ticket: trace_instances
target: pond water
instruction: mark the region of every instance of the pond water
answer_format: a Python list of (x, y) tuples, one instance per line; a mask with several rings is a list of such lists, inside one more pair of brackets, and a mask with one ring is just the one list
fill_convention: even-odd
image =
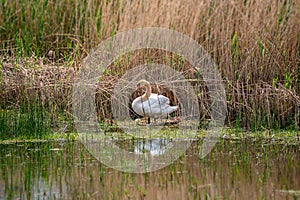
[[(279, 140), (259, 140), (255, 139), (229, 140), (219, 140), (211, 152), (203, 159), (198, 159), (198, 151), (201, 141), (194, 141), (185, 154), (169, 166), (153, 172), (136, 174), (117, 171), (102, 164), (90, 154), (80, 142), (36, 142), (0, 144), (0, 199), (7, 199), (170, 199), (174, 200), (179, 199), (295, 199), (300, 198), (300, 150), (299, 143), (289, 144)], [(120, 143), (126, 144), (128, 140)]]

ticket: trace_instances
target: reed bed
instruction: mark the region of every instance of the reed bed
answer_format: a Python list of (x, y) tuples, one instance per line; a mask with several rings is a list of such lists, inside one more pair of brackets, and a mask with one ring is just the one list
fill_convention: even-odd
[[(17, 106), (21, 99), (26, 99), (33, 94), (38, 97), (42, 107), (51, 117), (52, 122), (61, 120), (59, 113), (67, 113), (69, 119), (71, 115), (71, 107), (70, 96), (74, 77), (81, 66), (81, 62), (92, 49), (103, 40), (121, 31), (139, 27), (161, 27), (173, 29), (188, 35), (197, 41), (209, 52), (217, 65), (223, 79), (226, 90), (228, 109), (227, 124), (237, 129), (244, 128), (255, 130), (264, 129), (280, 129), (284, 128), (299, 129), (300, 113), (299, 82), (300, 44), (299, 40), (300, 34), (300, 2), (287, 0), (277, 1), (268, 0), (264, 1), (240, 1), (236, 0), (228, 1), (215, 0), (211, 1), (165, 1), (157, 0), (145, 1), (141, 0), (125, 1), (95, 1), (71, 0), (55, 1), (37, 0), (28, 2), (24, 0), (16, 1), (6, 1), (2, 0), (0, 5), (1, 75), (1, 108), (6, 110), (10, 106)], [(150, 51), (150, 53), (136, 53), (130, 56), (130, 62), (120, 60), (114, 63), (110, 68), (117, 68), (117, 74), (107, 74), (106, 83), (101, 88), (102, 101), (108, 102), (99, 112), (105, 118), (110, 118), (109, 95), (104, 95), (103, 91), (110, 93), (118, 78), (127, 70), (132, 68), (136, 65), (147, 61), (147, 54), (153, 62), (164, 63), (165, 52), (156, 53)], [(199, 98), (206, 105), (208, 101), (205, 95)], [(189, 72), (187, 76), (193, 76), (193, 72)], [(206, 106), (199, 106), (204, 111)], [(188, 62), (183, 65), (188, 67)]]

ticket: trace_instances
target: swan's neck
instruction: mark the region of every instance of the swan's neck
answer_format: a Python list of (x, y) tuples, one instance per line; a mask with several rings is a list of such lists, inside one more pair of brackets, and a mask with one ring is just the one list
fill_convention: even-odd
[(149, 83), (145, 85), (146, 91), (142, 96), (141, 99), (143, 103), (145, 101), (150, 97), (151, 93), (151, 87)]

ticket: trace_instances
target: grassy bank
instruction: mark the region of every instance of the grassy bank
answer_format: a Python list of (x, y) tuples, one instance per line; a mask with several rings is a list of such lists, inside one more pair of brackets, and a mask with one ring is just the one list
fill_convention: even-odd
[[(238, 130), (242, 128), (253, 130), (276, 129), (287, 129), (298, 130), (300, 118), (300, 86), (299, 82), (300, 64), (300, 29), (299, 25), (300, 13), (300, 2), (287, 0), (277, 1), (268, 0), (263, 2), (258, 0), (250, 1), (163, 1), (158, 0), (146, 1), (94, 1), (68, 0), (56, 1), (36, 0), (28, 2), (24, 0), (16, 1), (8, 1), (2, 0), (0, 4), (0, 60), (0, 95), (1, 117), (0, 134), (10, 137), (26, 129), (34, 136), (54, 129), (61, 122), (72, 122), (72, 109), (71, 100), (72, 83), (83, 59), (97, 44), (109, 37), (121, 31), (133, 28), (150, 26), (170, 28), (186, 34), (200, 43), (211, 55), (218, 67), (223, 79), (226, 90), (228, 108), (227, 125)], [(108, 74), (109, 84), (103, 85), (104, 89), (99, 92), (101, 97), (110, 98), (105, 92), (110, 92), (115, 82), (125, 71), (149, 60), (160, 63), (165, 61), (166, 53), (144, 53), (138, 59), (131, 55), (121, 59), (110, 67), (115, 70), (116, 74)], [(111, 117), (109, 103), (99, 112), (103, 119)], [(180, 65), (181, 61), (172, 56), (167, 64), (173, 64)], [(206, 95), (199, 97), (201, 102), (205, 102)], [(107, 98), (100, 101), (107, 102)]]

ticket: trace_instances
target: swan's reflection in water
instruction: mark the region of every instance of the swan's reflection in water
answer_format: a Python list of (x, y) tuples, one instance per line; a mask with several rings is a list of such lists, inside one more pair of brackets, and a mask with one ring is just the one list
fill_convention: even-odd
[(157, 138), (159, 139), (144, 139), (136, 140), (134, 143), (134, 153), (139, 154), (146, 154), (144, 153), (150, 154), (153, 156), (159, 156), (164, 154), (168, 150), (172, 148), (173, 146), (173, 142), (169, 139), (161, 138)]

